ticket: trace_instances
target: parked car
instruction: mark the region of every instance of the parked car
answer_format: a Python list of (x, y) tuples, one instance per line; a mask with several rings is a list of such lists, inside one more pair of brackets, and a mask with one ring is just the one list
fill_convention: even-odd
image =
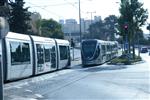
[(148, 52), (148, 48), (146, 47), (142, 47), (140, 51), (142, 53), (147, 53)]

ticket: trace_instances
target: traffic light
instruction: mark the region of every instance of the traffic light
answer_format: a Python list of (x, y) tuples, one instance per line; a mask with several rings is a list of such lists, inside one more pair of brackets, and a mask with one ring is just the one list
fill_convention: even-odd
[(128, 25), (124, 25), (124, 29), (127, 30), (128, 29)]
[(124, 30), (125, 34), (128, 34), (128, 25), (124, 25)]
[(6, 0), (0, 0), (0, 6), (4, 6)]

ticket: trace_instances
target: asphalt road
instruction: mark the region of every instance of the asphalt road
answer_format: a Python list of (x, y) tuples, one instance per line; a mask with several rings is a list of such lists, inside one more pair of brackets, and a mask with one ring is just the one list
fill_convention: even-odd
[(73, 64), (72, 69), (67, 69), (58, 71), (53, 73), (47, 74), (32, 78), (23, 80), (16, 82), (5, 84), (4, 89), (4, 100), (150, 100), (150, 60), (149, 62), (150, 56), (147, 55), (149, 54), (141, 54), (141, 57), (142, 55), (144, 61), (141, 62), (133, 65), (107, 65), (105, 64), (100, 66), (96, 66), (89, 68), (82, 68), (80, 65), (80, 61), (73, 61)]

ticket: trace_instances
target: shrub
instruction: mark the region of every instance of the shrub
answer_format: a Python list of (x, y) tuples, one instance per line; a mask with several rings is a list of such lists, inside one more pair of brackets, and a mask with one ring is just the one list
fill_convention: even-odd
[(141, 61), (142, 60), (141, 57), (137, 56), (136, 55), (134, 60), (133, 57), (129, 55), (125, 54), (124, 54), (120, 56), (111, 60), (109, 64), (122, 64), (129, 65), (135, 62)]

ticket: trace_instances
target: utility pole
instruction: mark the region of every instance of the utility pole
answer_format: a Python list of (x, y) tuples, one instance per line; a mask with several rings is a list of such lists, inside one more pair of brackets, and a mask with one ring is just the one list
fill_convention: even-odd
[(82, 33), (81, 28), (81, 11), (80, 4), (80, 0), (79, 1), (79, 28), (80, 40), (80, 48), (81, 46), (82, 38), (82, 34), (81, 31)]
[[(3, 68), (2, 68), (3, 66), (2, 66), (2, 44), (0, 48), (1, 50), (0, 51), (1, 53), (0, 53), (0, 100), (3, 100), (5, 98), (3, 97)], [(2, 43), (2, 41), (1, 38), (0, 38), (0, 43)], [(1, 28), (0, 28), (1, 31)], [(1, 34), (1, 32), (0, 33)], [(0, 37), (2, 37), (0, 36)]]
[(92, 21), (93, 17), (92, 19), (93, 15), (93, 13), (96, 13), (96, 11), (93, 12), (86, 12), (89, 14), (90, 13), (91, 17), (91, 25), (93, 22)]
[(138, 40), (138, 55), (140, 58), (140, 47), (139, 40), (139, 36), (140, 32), (137, 32)]
[(2, 65), (3, 61), (3, 51), (2, 48), (3, 50), (2, 46), (3, 48), (2, 44), (3, 46), (2, 40), (5, 35), (9, 29), (8, 27), (9, 27), (7, 22), (6, 19), (8, 16), (9, 11), (8, 7), (7, 3), (8, 5), (8, 1), (6, 0), (0, 0), (0, 45), (1, 43), (0, 47), (1, 45), (0, 50), (0, 100), (4, 100), (3, 92), (4, 94), (3, 89), (3, 63)]

